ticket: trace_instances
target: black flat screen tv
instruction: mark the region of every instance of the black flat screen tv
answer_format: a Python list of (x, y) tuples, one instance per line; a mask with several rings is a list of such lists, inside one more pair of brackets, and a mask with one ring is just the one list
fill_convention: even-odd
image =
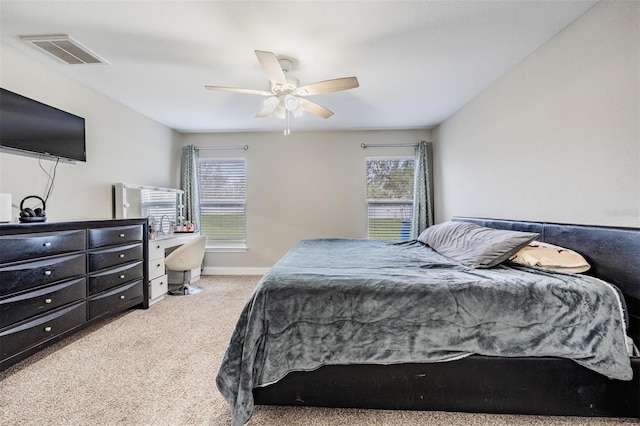
[(67, 162), (86, 161), (85, 130), (85, 119), (4, 89), (0, 88), (0, 149), (4, 152), (40, 157), (57, 158)]

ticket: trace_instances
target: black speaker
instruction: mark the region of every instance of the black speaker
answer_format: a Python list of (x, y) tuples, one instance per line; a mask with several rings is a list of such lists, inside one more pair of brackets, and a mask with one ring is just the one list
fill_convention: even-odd
[[(31, 195), (26, 197), (21, 201), (20, 206), (19, 221), (23, 223), (38, 222), (42, 222), (46, 221), (46, 204), (44, 200), (40, 197), (35, 195)], [(42, 207), (34, 208), (24, 207), (24, 202), (29, 199), (34, 198), (40, 200)]]

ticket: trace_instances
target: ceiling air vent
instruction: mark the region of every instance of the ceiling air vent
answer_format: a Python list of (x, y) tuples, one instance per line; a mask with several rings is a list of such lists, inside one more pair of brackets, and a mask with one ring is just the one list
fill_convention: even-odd
[(64, 33), (59, 35), (20, 36), (20, 39), (44, 51), (48, 54), (67, 64), (90, 64), (109, 63)]

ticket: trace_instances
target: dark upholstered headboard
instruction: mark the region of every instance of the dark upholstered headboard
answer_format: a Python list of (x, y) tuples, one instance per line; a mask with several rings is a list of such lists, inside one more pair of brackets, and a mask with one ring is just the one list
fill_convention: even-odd
[(616, 227), (566, 224), (463, 217), (455, 217), (451, 220), (470, 222), (491, 228), (535, 232), (540, 234), (539, 240), (572, 249), (584, 256), (591, 266), (589, 274), (616, 285), (623, 292), (630, 317), (630, 333), (636, 341), (640, 340), (640, 229)]

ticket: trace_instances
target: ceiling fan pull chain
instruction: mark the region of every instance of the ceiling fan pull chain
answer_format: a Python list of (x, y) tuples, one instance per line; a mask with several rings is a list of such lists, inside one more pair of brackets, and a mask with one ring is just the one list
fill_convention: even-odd
[(290, 119), (291, 111), (287, 110), (285, 110), (285, 124), (284, 135), (286, 136), (290, 134)]

